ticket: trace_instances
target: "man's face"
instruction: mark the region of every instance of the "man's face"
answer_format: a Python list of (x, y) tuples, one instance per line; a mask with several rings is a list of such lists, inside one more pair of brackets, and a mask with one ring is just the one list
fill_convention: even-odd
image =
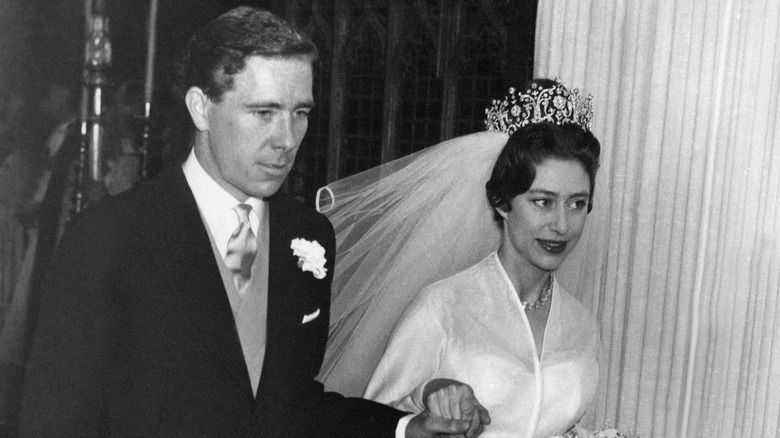
[(298, 149), (307, 130), (309, 113), (313, 106), (312, 87), (313, 79), (310, 59), (302, 57), (279, 59), (254, 56), (247, 59), (246, 68), (233, 77), (233, 88), (222, 95), (219, 103), (200, 95), (203, 103), (200, 120), (194, 116), (198, 132), (196, 136), (195, 151), (197, 158), (207, 173), (233, 196), (242, 201), (248, 197), (264, 198), (272, 195), (277, 191), (292, 167)]

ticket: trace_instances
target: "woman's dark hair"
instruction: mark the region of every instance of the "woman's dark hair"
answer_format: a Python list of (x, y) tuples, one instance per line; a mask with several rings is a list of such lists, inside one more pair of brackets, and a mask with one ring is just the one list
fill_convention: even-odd
[(188, 43), (184, 62), (186, 79), (185, 89), (195, 86), (201, 88), (210, 99), (219, 101), (224, 92), (232, 88), (234, 75), (240, 73), (246, 67), (246, 59), (251, 56), (259, 56), (273, 58), (307, 57), (313, 62), (317, 59), (317, 49), (314, 43), (291, 24), (270, 12), (246, 6), (242, 6), (231, 10), (211, 21), (193, 35)]
[(494, 165), (490, 180), (486, 184), (487, 197), (494, 210), (495, 219), (503, 226), (503, 218), (496, 210), (511, 211), (511, 200), (530, 189), (536, 177), (536, 166), (551, 158), (562, 160), (574, 161), (580, 164), (589, 176), (590, 186), (590, 195), (588, 203), (588, 213), (592, 208), (592, 203), (596, 174), (599, 166), (600, 144), (592, 133), (573, 123), (557, 124), (544, 122), (530, 124), (520, 128), (511, 135)]

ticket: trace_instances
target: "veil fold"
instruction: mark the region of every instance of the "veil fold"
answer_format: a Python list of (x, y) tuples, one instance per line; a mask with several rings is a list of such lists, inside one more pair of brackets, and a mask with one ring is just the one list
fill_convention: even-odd
[(481, 132), (452, 139), (410, 155), (325, 186), (317, 194), (317, 209), (329, 218), (336, 232), (337, 256), (333, 284), (330, 329), (327, 351), (319, 377), (327, 389), (351, 396), (362, 396), (396, 322), (407, 305), (423, 287), (454, 274), (476, 263), (498, 248), (501, 232), (493, 217), (493, 211), (486, 198), (485, 187), (495, 162), (508, 137), (505, 133)]

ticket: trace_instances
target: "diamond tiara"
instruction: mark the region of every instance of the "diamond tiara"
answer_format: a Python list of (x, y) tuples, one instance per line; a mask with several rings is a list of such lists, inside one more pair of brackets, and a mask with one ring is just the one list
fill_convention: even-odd
[(509, 93), (503, 100), (493, 99), (491, 107), (485, 110), (487, 116), (485, 122), (487, 130), (491, 132), (504, 132), (511, 135), (518, 129), (531, 123), (549, 122), (559, 125), (565, 123), (575, 123), (587, 131), (590, 130), (593, 113), (592, 96), (581, 96), (578, 89), (568, 90), (562, 84), (559, 78), (555, 78), (554, 83), (551, 87), (546, 88), (534, 81), (525, 93), (519, 93), (513, 88), (509, 88)]

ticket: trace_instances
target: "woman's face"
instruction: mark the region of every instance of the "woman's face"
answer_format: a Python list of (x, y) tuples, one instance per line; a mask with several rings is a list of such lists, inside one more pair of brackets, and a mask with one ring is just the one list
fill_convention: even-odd
[(511, 209), (508, 213), (499, 209), (499, 213), (504, 217), (504, 234), (500, 252), (503, 260), (516, 267), (521, 268), (531, 267), (547, 271), (557, 269), (578, 242), (585, 224), (590, 190), (589, 177), (582, 165), (576, 161), (550, 158), (537, 165), (535, 179), (528, 191), (515, 197), (511, 202)]

